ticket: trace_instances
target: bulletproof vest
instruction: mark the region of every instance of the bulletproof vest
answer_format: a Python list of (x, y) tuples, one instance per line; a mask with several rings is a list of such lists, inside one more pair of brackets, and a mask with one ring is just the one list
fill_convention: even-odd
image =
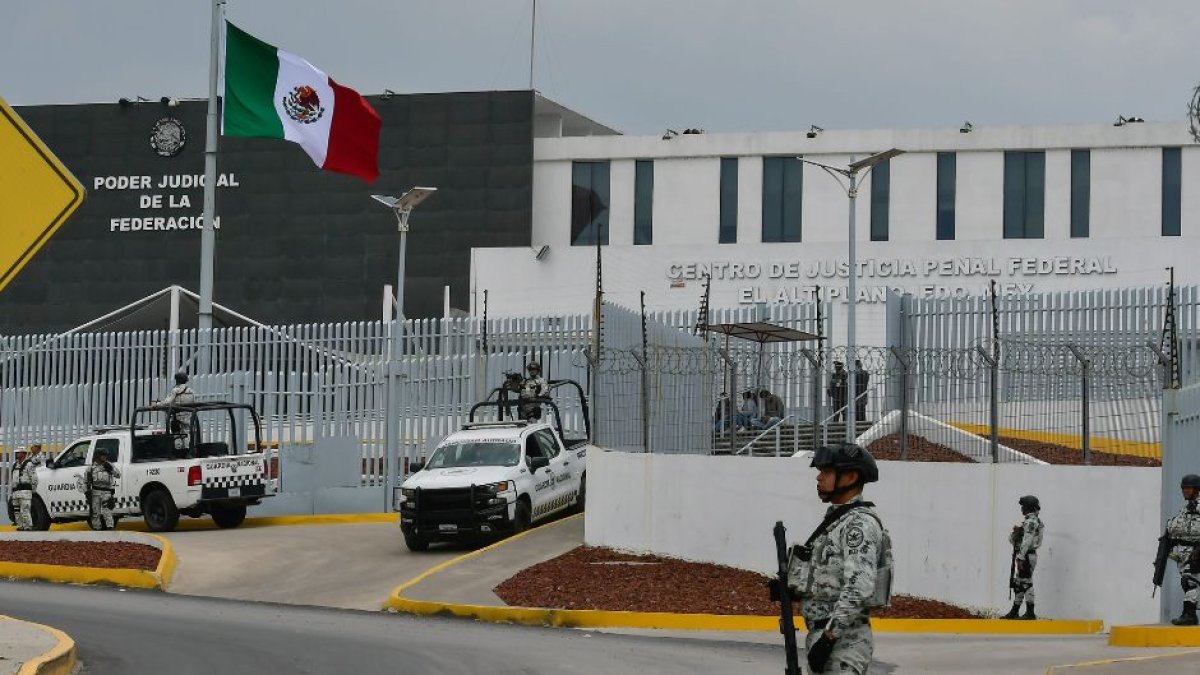
[(1185, 506), (1184, 511), (1178, 514), (1168, 522), (1168, 533), (1172, 538), (1190, 543), (1195, 543), (1200, 542), (1200, 514), (1189, 512)]
[(114, 481), (112, 473), (103, 466), (97, 464), (90, 467), (91, 488), (101, 490), (112, 490)]
[[(863, 509), (863, 514), (872, 517), (880, 526), (881, 536), (877, 553), (875, 582), (873, 592), (864, 602), (864, 608), (871, 609), (889, 606), (892, 595), (894, 560), (890, 535), (877, 514), (870, 510)], [(821, 549), (829, 545), (827, 537), (823, 539), (818, 536), (810, 539), (805, 545), (793, 547), (793, 553), (789, 562), (789, 578), (796, 580), (795, 586), (802, 596), (812, 588), (816, 566), (813, 561), (821, 557)], [(830, 529), (850, 514), (848, 510), (839, 520), (831, 524)]]

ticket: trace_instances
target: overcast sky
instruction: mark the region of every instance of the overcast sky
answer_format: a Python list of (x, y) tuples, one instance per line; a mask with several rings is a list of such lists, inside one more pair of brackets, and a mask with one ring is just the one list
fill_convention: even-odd
[[(660, 133), (666, 128), (702, 127), (712, 132), (805, 129), (811, 124), (831, 128), (948, 127), (970, 120), (977, 126), (1111, 122), (1119, 114), (1154, 121), (1184, 121), (1191, 91), (1200, 81), (1200, 14), (1195, 0), (662, 0), (538, 0), (535, 87), (545, 95), (625, 133)], [(266, 41), (306, 58), (340, 82), (367, 95), (389, 89), (404, 93), (528, 88), (531, 0), (228, 0), (227, 18)], [(121, 96), (207, 97), (210, 0), (2, 0), (0, 35), (0, 95), (13, 105), (114, 101)]]

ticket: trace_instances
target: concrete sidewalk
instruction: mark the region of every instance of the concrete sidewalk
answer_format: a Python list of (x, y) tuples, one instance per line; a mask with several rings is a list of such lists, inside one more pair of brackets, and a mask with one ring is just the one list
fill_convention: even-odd
[(61, 657), (39, 669), (38, 673), (65, 673), (70, 671), (75, 659), (73, 642), (68, 646), (62, 645), (59, 637), (40, 625), (5, 616), (0, 615), (0, 675), (16, 675), (27, 662), (46, 657), (57, 650), (69, 649), (69, 654)]

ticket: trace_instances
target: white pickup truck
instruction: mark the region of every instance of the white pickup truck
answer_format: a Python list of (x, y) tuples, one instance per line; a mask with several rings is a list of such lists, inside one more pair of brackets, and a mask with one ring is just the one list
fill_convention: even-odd
[[(413, 551), (426, 550), (431, 541), (517, 533), (542, 520), (568, 509), (583, 509), (586, 499), (586, 454), (591, 446), (587, 437), (565, 439), (557, 406), (548, 398), (541, 403), (553, 413), (554, 424), (542, 421), (503, 420), (503, 411), (515, 404), (503, 400), (478, 403), (471, 411), (471, 420), (480, 407), (496, 407), (502, 419), (491, 422), (471, 422), (442, 440), (427, 462), (410, 465), (411, 475), (395, 490), (394, 507), (400, 514), (400, 525), (407, 547)], [(583, 412), (587, 434), (591, 435), (584, 401)]]
[[(32, 515), (36, 529), (46, 530), (54, 523), (88, 520), (88, 505), (84, 490), (84, 474), (96, 451), (103, 449), (121, 474), (115, 485), (113, 518), (142, 515), (149, 530), (159, 532), (174, 530), (181, 514), (196, 518), (209, 513), (217, 525), (224, 528), (238, 527), (246, 517), (247, 507), (275, 493), (270, 475), (270, 459), (262, 449), (259, 419), (252, 406), (225, 402), (209, 402), (184, 405), (138, 408), (129, 427), (98, 429), (94, 434), (77, 439), (39, 468)], [(158, 428), (146, 428), (135, 424), (140, 416), (158, 416), (161, 422)], [(253, 439), (249, 444), (243, 437), (252, 424)], [(231, 454), (231, 449), (248, 448), (250, 452)]]

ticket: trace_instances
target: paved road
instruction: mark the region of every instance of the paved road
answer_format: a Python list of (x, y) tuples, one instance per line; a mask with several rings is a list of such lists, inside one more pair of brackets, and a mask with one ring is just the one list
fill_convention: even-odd
[(417, 555), (408, 551), (396, 523), (249, 527), (230, 530), (182, 531), (167, 534), (177, 554), (178, 567), (169, 591), (176, 594), (378, 611), (392, 589), (437, 564), (471, 550), (463, 546), (437, 546)]
[(689, 673), (704, 675), (778, 675), (782, 668), (777, 647), (762, 645), (608, 635), (580, 631), (493, 625), (459, 620), (221, 600), (140, 591), (21, 582), (0, 582), (0, 605), (9, 615), (62, 628), (76, 640), (85, 675), (187, 675), (289, 673), (341, 673), (428, 675), (520, 674), (589, 675), (596, 673), (651, 675)]

